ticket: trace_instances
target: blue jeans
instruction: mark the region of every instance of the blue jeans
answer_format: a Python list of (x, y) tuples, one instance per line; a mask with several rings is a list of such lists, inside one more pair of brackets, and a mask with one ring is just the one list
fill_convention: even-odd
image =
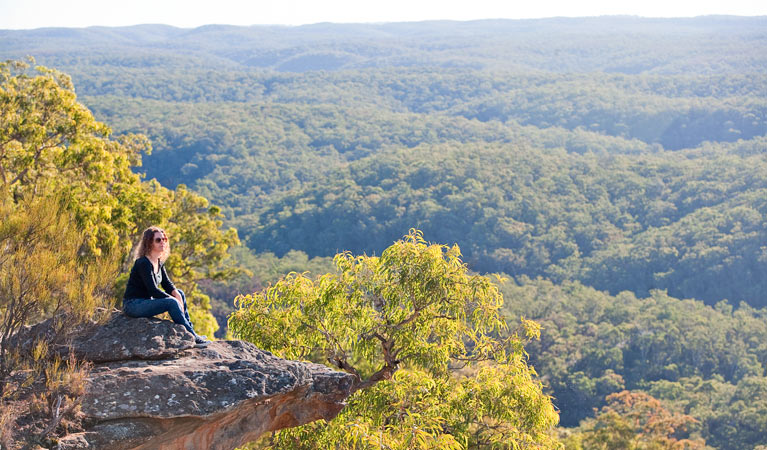
[(179, 289), (177, 289), (181, 296), (183, 301), (183, 311), (180, 309), (178, 301), (173, 297), (151, 299), (123, 299), (123, 311), (127, 316), (136, 318), (141, 317), (152, 317), (156, 315), (168, 312), (174, 322), (178, 324), (182, 324), (188, 331), (197, 336), (192, 326), (188, 311), (185, 294)]

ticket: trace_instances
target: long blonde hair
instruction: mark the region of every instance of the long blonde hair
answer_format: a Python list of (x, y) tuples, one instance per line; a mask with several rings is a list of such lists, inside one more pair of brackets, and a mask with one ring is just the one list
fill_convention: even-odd
[[(162, 228), (155, 226), (151, 226), (144, 230), (140, 241), (135, 251), (134, 259), (138, 259), (149, 254), (151, 251), (155, 233), (160, 232), (164, 237), (168, 237), (167, 233)], [(160, 263), (164, 263), (167, 259), (170, 253), (170, 247), (169, 242), (167, 242), (163, 253), (160, 257)]]

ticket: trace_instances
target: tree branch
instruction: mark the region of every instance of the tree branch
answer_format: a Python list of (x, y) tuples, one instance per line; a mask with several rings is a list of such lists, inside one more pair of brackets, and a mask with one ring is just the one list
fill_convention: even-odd
[(375, 373), (365, 380), (358, 383), (356, 383), (352, 386), (351, 393), (353, 393), (361, 389), (364, 389), (373, 385), (381, 381), (391, 379), (392, 376), (397, 369), (397, 366), (393, 367), (388, 365), (385, 365)]
[(51, 421), (47, 427), (38, 435), (38, 441), (43, 439), (57, 428), (63, 418), (67, 415), (73, 412), (76, 407), (81, 403), (81, 397), (77, 397), (77, 399), (72, 401), (72, 403), (67, 407), (63, 413), (59, 413), (61, 404), (64, 396), (63, 394), (57, 394), (56, 409), (51, 411)]

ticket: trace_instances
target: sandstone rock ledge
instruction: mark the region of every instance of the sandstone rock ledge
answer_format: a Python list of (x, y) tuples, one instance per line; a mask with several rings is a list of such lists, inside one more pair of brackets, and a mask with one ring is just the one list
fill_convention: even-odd
[(243, 341), (217, 341), (202, 349), (195, 349), (193, 338), (182, 326), (158, 319), (132, 319), (115, 312), (106, 326), (91, 328), (76, 339), (74, 345), (76, 354), (94, 364), (88, 380), (88, 389), (82, 404), (84, 432), (65, 436), (60, 441), (61, 449), (231, 449), (256, 439), (265, 432), (296, 426), (320, 419), (332, 419), (341, 410), (352, 386), (353, 375), (334, 371), (321, 365), (284, 360)]

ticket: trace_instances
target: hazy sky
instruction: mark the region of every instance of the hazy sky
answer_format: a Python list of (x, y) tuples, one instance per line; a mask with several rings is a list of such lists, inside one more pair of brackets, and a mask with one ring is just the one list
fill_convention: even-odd
[(106, 0), (0, 0), (0, 29), (24, 29), (55, 26), (64, 27), (82, 27), (95, 25), (112, 26), (159, 23), (188, 28), (208, 24), (231, 24), (235, 25), (276, 24), (295, 25), (322, 22), (385, 22), (447, 19), (456, 20), (468, 20), (490, 18), (534, 18), (560, 16), (636, 15), (650, 17), (685, 17), (716, 14), (753, 16), (767, 14), (767, 0), (636, 0), (630, 1), (612, 0), (369, 0)]

